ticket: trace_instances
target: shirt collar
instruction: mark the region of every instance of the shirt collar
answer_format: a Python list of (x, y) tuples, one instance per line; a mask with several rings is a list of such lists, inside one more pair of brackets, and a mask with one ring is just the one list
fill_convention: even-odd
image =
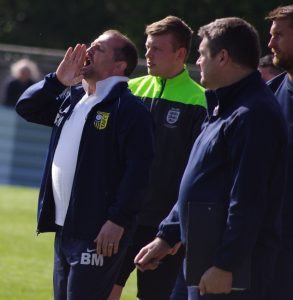
[[(113, 86), (120, 82), (126, 82), (130, 79), (128, 77), (124, 76), (112, 76), (100, 81), (97, 81), (96, 84), (96, 90), (94, 95), (100, 98), (105, 98), (109, 93)], [(82, 85), (86, 93), (88, 93), (88, 85), (86, 81), (84, 80), (82, 80)]]
[(290, 92), (293, 92), (293, 81), (290, 81), (289, 78), (288, 74), (286, 74), (286, 81), (287, 87)]

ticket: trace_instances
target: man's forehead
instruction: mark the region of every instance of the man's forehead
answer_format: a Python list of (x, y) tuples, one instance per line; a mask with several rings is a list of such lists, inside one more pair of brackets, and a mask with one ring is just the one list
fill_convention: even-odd
[(146, 42), (147, 44), (154, 43), (170, 43), (171, 45), (172, 41), (172, 37), (171, 34), (167, 33), (163, 34), (155, 35), (148, 35), (147, 38)]
[(281, 18), (273, 20), (271, 28), (281, 28), (285, 29), (286, 28), (291, 29), (293, 30), (292, 24), (288, 18)]
[(110, 36), (107, 34), (103, 34), (101, 35), (92, 42), (92, 44), (104, 43), (105, 42), (109, 40)]
[(199, 47), (199, 49), (203, 49), (207, 48), (208, 44), (208, 40), (205, 36), (200, 42)]
[(112, 47), (119, 47), (123, 43), (121, 39), (118, 37), (114, 35), (108, 34), (107, 33), (99, 36), (92, 44), (92, 45), (101, 44), (99, 45), (104, 45)]

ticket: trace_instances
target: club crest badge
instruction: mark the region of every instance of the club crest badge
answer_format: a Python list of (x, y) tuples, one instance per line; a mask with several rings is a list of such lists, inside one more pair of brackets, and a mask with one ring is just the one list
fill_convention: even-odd
[(168, 111), (166, 119), (167, 123), (172, 125), (176, 123), (178, 121), (180, 113), (180, 109), (178, 108), (172, 108)]
[(94, 125), (96, 129), (101, 130), (105, 129), (107, 126), (108, 121), (110, 114), (110, 113), (105, 112), (97, 111), (97, 114), (94, 121)]

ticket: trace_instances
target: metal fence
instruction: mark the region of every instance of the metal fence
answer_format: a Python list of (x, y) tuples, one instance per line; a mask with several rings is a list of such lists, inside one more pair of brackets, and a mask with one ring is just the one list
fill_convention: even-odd
[(51, 128), (30, 123), (25, 121), (18, 116), (13, 109), (0, 106), (0, 183), (3, 184), (22, 185), (36, 187), (40, 185), (44, 164), (47, 152)]

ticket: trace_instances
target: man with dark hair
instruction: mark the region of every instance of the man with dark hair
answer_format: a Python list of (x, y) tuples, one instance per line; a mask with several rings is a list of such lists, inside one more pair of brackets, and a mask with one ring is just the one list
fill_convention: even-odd
[[(279, 220), (281, 208), (281, 198), (283, 194), (286, 164), (287, 137), (284, 119), (279, 106), (273, 94), (263, 81), (257, 69), (260, 50), (258, 34), (252, 26), (241, 18), (222, 18), (200, 28), (198, 33), (201, 39), (199, 50), (200, 55), (197, 62), (201, 71), (201, 83), (207, 88), (206, 93), (208, 112), (208, 117), (204, 123), (202, 131), (193, 146), (180, 186), (178, 202), (169, 215), (160, 225), (160, 229), (155, 240), (142, 249), (134, 260), (142, 271), (155, 268), (159, 263), (179, 241), (186, 245), (186, 231), (188, 203), (196, 202), (219, 205), (226, 208), (226, 215), (221, 241), (218, 247), (213, 261), (208, 269), (202, 274), (199, 284), (199, 299), (266, 300), (266, 294), (272, 274), (277, 247), (277, 239), (279, 232)], [(251, 260), (251, 288), (244, 291), (232, 291), (233, 276), (235, 272), (244, 262)]]
[[(159, 224), (167, 215), (177, 200), (180, 181), (194, 141), (200, 132), (202, 123), (206, 115), (204, 89), (191, 79), (185, 65), (189, 51), (193, 32), (187, 24), (179, 18), (174, 16), (168, 16), (163, 19), (147, 26), (145, 32), (147, 36), (145, 56), (149, 75), (130, 80), (129, 85), (133, 93), (141, 98), (151, 112), (155, 125), (155, 157), (151, 169), (150, 183), (145, 191), (143, 199), (143, 206), (137, 218), (137, 226), (134, 236), (133, 246), (129, 247), (127, 255), (109, 300), (119, 299), (123, 288), (130, 274), (135, 269), (134, 257), (142, 247), (150, 242), (155, 237)], [(182, 266), (184, 251), (182, 246), (176, 255), (167, 257), (158, 269), (154, 272), (144, 272), (137, 271), (138, 298), (145, 300), (169, 300), (178, 273)]]
[(142, 102), (127, 89), (128, 77), (136, 66), (138, 58), (136, 48), (128, 38), (115, 30), (109, 30), (100, 35), (89, 47), (79, 44), (68, 49), (56, 72), (48, 75), (43, 80), (26, 90), (16, 105), (17, 112), (28, 121), (53, 127), (48, 155), (40, 191), (38, 213), (38, 232), (55, 231), (54, 276), (54, 300), (106, 300), (110, 293), (129, 242), (135, 216), (140, 208), (141, 193), (148, 180), (149, 168), (153, 154), (152, 118)]
[(266, 55), (260, 58), (258, 69), (260, 71), (262, 78), (266, 81), (268, 81), (275, 77), (281, 73), (282, 73), (282, 69), (273, 64), (273, 55), (269, 54), (270, 55)]
[(275, 78), (268, 83), (274, 92), (284, 114), (288, 129), (289, 139), (289, 145), (288, 174), (282, 218), (282, 225), (281, 244), (276, 265), (276, 270), (271, 285), (272, 291), (267, 299), (276, 300), (287, 300), (292, 298), (293, 266), (293, 187), (291, 182), (293, 178), (293, 127), (292, 129), (293, 115), (292, 105), (293, 103), (293, 5), (290, 5), (277, 8), (270, 12), (266, 18), (272, 22), (270, 31), (271, 37), (268, 46), (271, 50), (273, 54), (273, 63), (278, 67), (282, 68), (286, 71)]

